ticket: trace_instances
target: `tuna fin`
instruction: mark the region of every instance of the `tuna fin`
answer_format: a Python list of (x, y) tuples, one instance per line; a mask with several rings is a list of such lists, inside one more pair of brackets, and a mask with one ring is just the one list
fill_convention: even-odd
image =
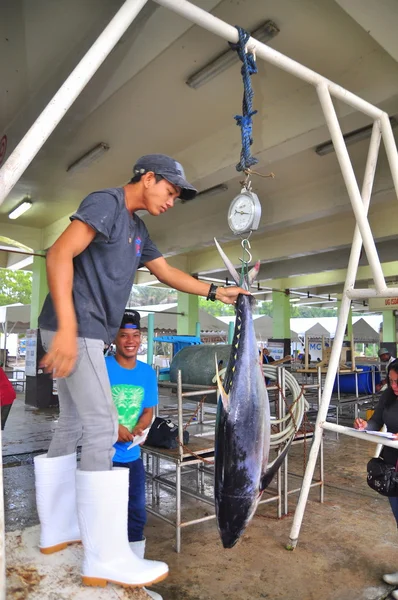
[(217, 355), (215, 355), (216, 373), (216, 380), (218, 388), (219, 394), (221, 398), (224, 409), (227, 412), (229, 408), (229, 396), (226, 392), (225, 390), (219, 374)]
[(253, 268), (249, 271), (248, 276), (249, 286), (251, 285), (256, 278), (258, 274), (260, 267), (260, 261), (257, 261)]
[(240, 284), (240, 277), (238, 273), (233, 265), (226, 255), (217, 241), (214, 237), (215, 244), (220, 255), (225, 265), (229, 271), (235, 282), (239, 287)]
[(290, 446), (293, 439), (293, 435), (292, 437), (282, 452), (270, 466), (262, 476), (260, 484), (260, 494), (268, 487), (272, 480), (274, 476), (280, 467), (288, 451)]

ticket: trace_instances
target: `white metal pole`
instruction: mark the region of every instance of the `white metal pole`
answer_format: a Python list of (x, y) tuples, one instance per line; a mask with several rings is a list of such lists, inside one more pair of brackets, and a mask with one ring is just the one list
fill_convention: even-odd
[(117, 43), (146, 3), (148, 0), (127, 0), (119, 10), (52, 99), (12, 153), (0, 171), (0, 206), (55, 128), (67, 111)]
[(370, 226), (366, 214), (363, 209), (363, 202), (340, 126), (334, 107), (328, 88), (324, 83), (317, 87), (317, 92), (331, 136), (338, 160), (360, 232), (374, 280), (376, 289), (380, 292), (386, 288), (386, 284)]
[(373, 288), (367, 288), (361, 289), (353, 288), (347, 291), (348, 295), (351, 299), (366, 299), (375, 297), (384, 298), (394, 297), (398, 296), (398, 287), (387, 287), (383, 290), (379, 291)]
[(397, 197), (398, 199), (398, 153), (390, 121), (387, 114), (383, 113), (381, 117), (381, 123), (382, 135), (385, 148), (392, 176)]
[[(325, 380), (324, 388), (315, 427), (313, 440), (299, 498), (294, 517), (290, 534), (289, 547), (293, 549), (296, 547), (318, 455), (323, 433), (321, 424), (326, 420), (333, 388), (334, 379), (336, 375), (351, 303), (346, 291), (354, 285), (357, 272), (362, 244), (360, 232), (358, 224), (355, 229), (341, 305), (336, 333), (333, 345), (328, 369)], [(376, 121), (373, 126), (362, 189), (363, 205), (363, 211), (366, 216), (369, 207), (381, 138), (380, 122)]]
[[(247, 46), (255, 48), (256, 55), (283, 70), (307, 82), (316, 86), (322, 82), (326, 84), (332, 94), (349, 105), (368, 115), (373, 119), (379, 119), (383, 113), (381, 110), (359, 97), (317, 73), (251, 37), (248, 41)], [(236, 28), (196, 6), (186, 0), (153, 0), (158, 4), (167, 8), (230, 42), (238, 42), (238, 34)]]
[[(351, 437), (353, 437), (377, 444), (380, 442), (381, 437), (379, 436), (369, 434), (359, 430), (354, 430), (348, 427), (335, 424), (333, 423), (325, 422), (320, 424), (322, 428), (332, 431), (342, 433)], [(383, 437), (383, 446), (389, 446), (397, 450), (398, 450), (398, 441)]]

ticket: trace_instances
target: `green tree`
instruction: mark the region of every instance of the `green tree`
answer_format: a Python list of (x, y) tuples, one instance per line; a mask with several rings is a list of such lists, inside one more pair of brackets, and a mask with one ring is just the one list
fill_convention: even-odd
[(235, 310), (233, 305), (227, 305), (219, 301), (213, 301), (215, 302), (207, 301), (204, 297), (199, 297), (199, 308), (204, 310), (208, 313), (216, 317), (221, 316), (235, 315)]
[(258, 314), (272, 316), (272, 301), (261, 301), (263, 302), (258, 302), (257, 306), (257, 310)]
[(322, 308), (311, 306), (296, 306), (298, 314), (293, 316), (302, 317), (335, 317), (339, 315), (336, 310), (331, 308), (331, 309)]
[(32, 286), (32, 275), (29, 271), (17, 270), (16, 271), (0, 268), (0, 306), (17, 303), (28, 304), (31, 302)]

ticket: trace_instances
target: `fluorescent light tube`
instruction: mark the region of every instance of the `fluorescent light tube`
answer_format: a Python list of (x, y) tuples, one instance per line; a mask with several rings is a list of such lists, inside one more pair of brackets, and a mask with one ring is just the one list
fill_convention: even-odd
[(25, 200), (16, 208), (12, 211), (8, 215), (10, 219), (16, 219), (26, 212), (26, 211), (30, 209), (32, 205), (32, 202), (30, 201)]
[[(193, 89), (197, 89), (211, 80), (215, 77), (223, 72), (235, 63), (239, 62), (239, 58), (237, 52), (231, 49), (229, 48), (187, 79), (186, 84)], [(275, 37), (280, 31), (276, 24), (271, 20), (267, 20), (264, 24), (252, 32), (251, 36), (260, 42), (267, 43)]]
[(104, 153), (110, 149), (110, 147), (108, 144), (101, 142), (78, 159), (69, 166), (68, 165), (67, 172), (72, 173), (80, 169), (88, 166), (100, 158)]
[[(347, 146), (356, 143), (365, 139), (370, 138), (373, 126), (374, 125), (369, 125), (343, 135), (343, 137)], [(332, 141), (328, 139), (328, 141), (319, 145), (315, 148), (315, 152), (320, 156), (326, 155), (334, 151), (334, 146)], [(396, 117), (390, 117), (390, 122), (393, 129), (398, 125), (398, 121)]]

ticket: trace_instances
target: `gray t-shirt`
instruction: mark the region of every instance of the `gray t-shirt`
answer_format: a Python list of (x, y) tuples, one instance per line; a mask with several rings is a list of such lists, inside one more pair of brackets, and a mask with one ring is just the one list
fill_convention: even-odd
[[(138, 216), (132, 215), (126, 208), (123, 188), (114, 188), (95, 192), (85, 198), (76, 212), (71, 216), (71, 220), (77, 219), (92, 227), (97, 233), (94, 239), (85, 250), (74, 259), (73, 301), (77, 318), (79, 336), (94, 339), (100, 339), (107, 343), (113, 342), (119, 328), (137, 269), (147, 262), (162, 256), (150, 238), (146, 226)], [(39, 328), (57, 331), (57, 319), (51, 297), (48, 293), (39, 318)]]

